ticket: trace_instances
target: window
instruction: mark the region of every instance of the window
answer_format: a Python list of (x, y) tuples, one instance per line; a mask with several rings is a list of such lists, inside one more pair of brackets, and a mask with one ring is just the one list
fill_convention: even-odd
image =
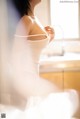
[(51, 18), (51, 24), (55, 30), (55, 39), (59, 39), (63, 38), (66, 39), (70, 38), (68, 39), (72, 38), (70, 39), (75, 38), (79, 38), (79, 0), (50, 0), (50, 4)]

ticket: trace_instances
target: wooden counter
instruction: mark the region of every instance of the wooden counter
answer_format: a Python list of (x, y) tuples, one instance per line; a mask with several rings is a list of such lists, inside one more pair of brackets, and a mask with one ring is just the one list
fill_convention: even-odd
[(57, 85), (61, 88), (63, 89), (64, 87), (64, 89), (67, 88), (73, 88), (79, 91), (80, 91), (80, 54), (68, 53), (63, 56), (56, 56), (44, 59), (41, 60), (40, 65), (40, 76), (44, 78), (49, 80)]

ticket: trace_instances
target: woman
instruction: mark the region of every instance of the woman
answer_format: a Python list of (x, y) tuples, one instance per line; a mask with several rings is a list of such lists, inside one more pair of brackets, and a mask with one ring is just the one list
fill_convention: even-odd
[[(13, 1), (21, 16), (21, 18), (18, 24), (16, 31), (15, 37), (25, 37), (28, 41), (31, 46), (32, 51), (32, 55), (35, 63), (38, 63), (39, 61), (39, 57), (42, 50), (47, 44), (49, 42), (54, 38), (54, 31), (50, 26), (46, 26), (45, 28), (40, 24), (38, 19), (36, 17), (34, 13), (35, 6), (41, 1), (39, 0), (26, 0), (22, 1), (22, 0), (18, 2), (18, 0), (16, 1), (17, 0), (13, 0)], [(38, 71), (38, 66), (37, 69)]]
[[(41, 1), (39, 0), (12, 0), (12, 3), (18, 12), (19, 16), (21, 18), (19, 22), (15, 33), (14, 36), (15, 37), (13, 43), (12, 51), (11, 68), (12, 70), (10, 74), (11, 74), (11, 78), (12, 80), (8, 83), (10, 83), (10, 87), (13, 98), (10, 99), (12, 100), (16, 97), (19, 103), (19, 107), (21, 105), (21, 107), (26, 106), (26, 109), (22, 112), (20, 109), (20, 107), (18, 111), (17, 105), (14, 100), (14, 105), (16, 105), (16, 108), (10, 108), (6, 114), (8, 115), (8, 119), (11, 118), (12, 118), (13, 115), (15, 119), (17, 118), (26, 119), (50, 119), (48, 118), (65, 119), (70, 117), (73, 115), (77, 108), (77, 100), (78, 102), (77, 94), (75, 91), (56, 93), (54, 92), (59, 92), (58, 88), (56, 86), (49, 82), (43, 79), (40, 79), (38, 75), (38, 63), (40, 54), (42, 50), (46, 45), (54, 36), (54, 30), (50, 27), (49, 26), (44, 28), (39, 24), (35, 16), (34, 15), (34, 9), (36, 5)], [(12, 112), (9, 110), (12, 109)], [(76, 104), (75, 102), (76, 100)], [(75, 103), (75, 107), (74, 105)], [(57, 109), (56, 107), (57, 105)]]
[[(18, 67), (24, 67), (22, 66), (21, 65), (21, 63), (19, 64), (19, 61), (16, 60), (21, 58), (17, 58), (18, 54), (16, 57), (15, 55), (15, 51), (17, 54), (17, 50), (19, 55), (19, 51), (21, 54), (21, 50), (22, 51), (26, 49), (22, 49), (22, 45), (23, 43), (22, 42), (27, 42), (25, 43), (24, 43), (26, 46), (25, 47), (29, 53), (25, 53), (25, 54), (29, 55), (28, 54), (30, 55), (28, 57), (30, 62), (31, 58), (32, 58), (32, 62), (31, 60), (33, 66), (29, 66), (27, 65), (27, 68), (22, 68), (22, 70), (29, 70), (26, 72), (31, 73), (32, 73), (36, 75), (38, 79), (39, 79), (38, 74), (39, 58), (42, 50), (48, 43), (49, 42), (53, 39), (54, 35), (54, 31), (50, 26), (46, 26), (44, 29), (42, 26), (39, 22), (35, 15), (34, 14), (34, 9), (36, 5), (41, 1), (39, 0), (23, 0), (25, 1), (19, 0), (21, 1), (16, 0), (12, 0), (13, 5), (14, 7), (18, 12), (20, 20), (19, 21), (16, 29), (16, 33), (14, 35), (15, 39), (13, 43), (14, 43), (13, 46), (13, 53), (14, 51), (13, 56), (14, 54), (13, 58), (13, 60), (15, 56), (16, 61), (17, 62), (18, 62), (15, 66)], [(59, 92), (58, 88), (49, 82), (45, 80), (39, 80), (35, 80), (33, 84), (34, 84), (33, 87), (37, 87), (38, 85), (38, 89), (36, 88), (37, 90), (33, 92), (37, 92), (30, 95), (32, 96), (33, 95), (44, 95), (50, 92), (57, 91), (58, 90)], [(26, 61), (24, 65), (27, 64), (31, 64), (29, 63), (26, 58), (23, 59), (26, 59)], [(43, 88), (46, 86), (47, 90), (44, 89)], [(16, 72), (20, 71), (19, 70), (18, 68)], [(32, 70), (32, 72), (30, 68), (34, 68)], [(20, 41), (21, 43), (21, 44), (19, 47)], [(24, 71), (21, 71), (21, 75), (22, 73)], [(43, 91), (41, 92), (42, 88), (43, 89)], [(25, 85), (29, 85), (28, 83)], [(48, 87), (48, 83), (50, 84)], [(41, 94), (39, 94), (39, 90), (40, 92)], [(37, 86), (35, 85), (36, 83), (37, 85)], [(23, 61), (22, 61), (21, 62), (25, 62)], [(18, 51), (17, 49), (18, 47)], [(15, 50), (16, 48), (16, 52)], [(32, 80), (31, 82), (33, 82)], [(30, 87), (32, 87), (31, 85)], [(50, 91), (49, 90), (50, 88)]]

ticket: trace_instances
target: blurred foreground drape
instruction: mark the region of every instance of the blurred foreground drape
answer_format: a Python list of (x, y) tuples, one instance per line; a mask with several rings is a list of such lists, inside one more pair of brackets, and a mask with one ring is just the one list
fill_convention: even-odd
[(6, 100), (8, 104), (9, 102), (9, 97), (8, 99), (9, 95), (7, 95), (8, 93), (8, 86), (7, 81), (8, 83), (7, 78), (8, 78), (7, 75), (8, 67), (7, 69), (8, 61), (8, 23), (7, 25), (8, 21), (7, 16), (7, 11), (6, 0), (0, 0), (0, 103), (6, 103)]

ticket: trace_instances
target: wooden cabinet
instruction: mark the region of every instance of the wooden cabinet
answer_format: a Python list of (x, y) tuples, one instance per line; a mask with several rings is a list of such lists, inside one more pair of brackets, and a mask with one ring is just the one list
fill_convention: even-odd
[(66, 89), (75, 89), (79, 91), (80, 91), (80, 72), (78, 71), (66, 71), (64, 72), (52, 72), (40, 73), (40, 75), (41, 77), (46, 79), (52, 82), (58, 86), (59, 87), (63, 89), (63, 88)]
[(55, 84), (60, 88), (63, 89), (63, 73), (61, 72), (50, 72), (46, 73), (40, 73), (40, 76), (45, 79), (50, 81)]
[(72, 88), (77, 90), (80, 91), (80, 72), (78, 71), (66, 71), (68, 72), (64, 72), (64, 88), (68, 88), (68, 89)]

